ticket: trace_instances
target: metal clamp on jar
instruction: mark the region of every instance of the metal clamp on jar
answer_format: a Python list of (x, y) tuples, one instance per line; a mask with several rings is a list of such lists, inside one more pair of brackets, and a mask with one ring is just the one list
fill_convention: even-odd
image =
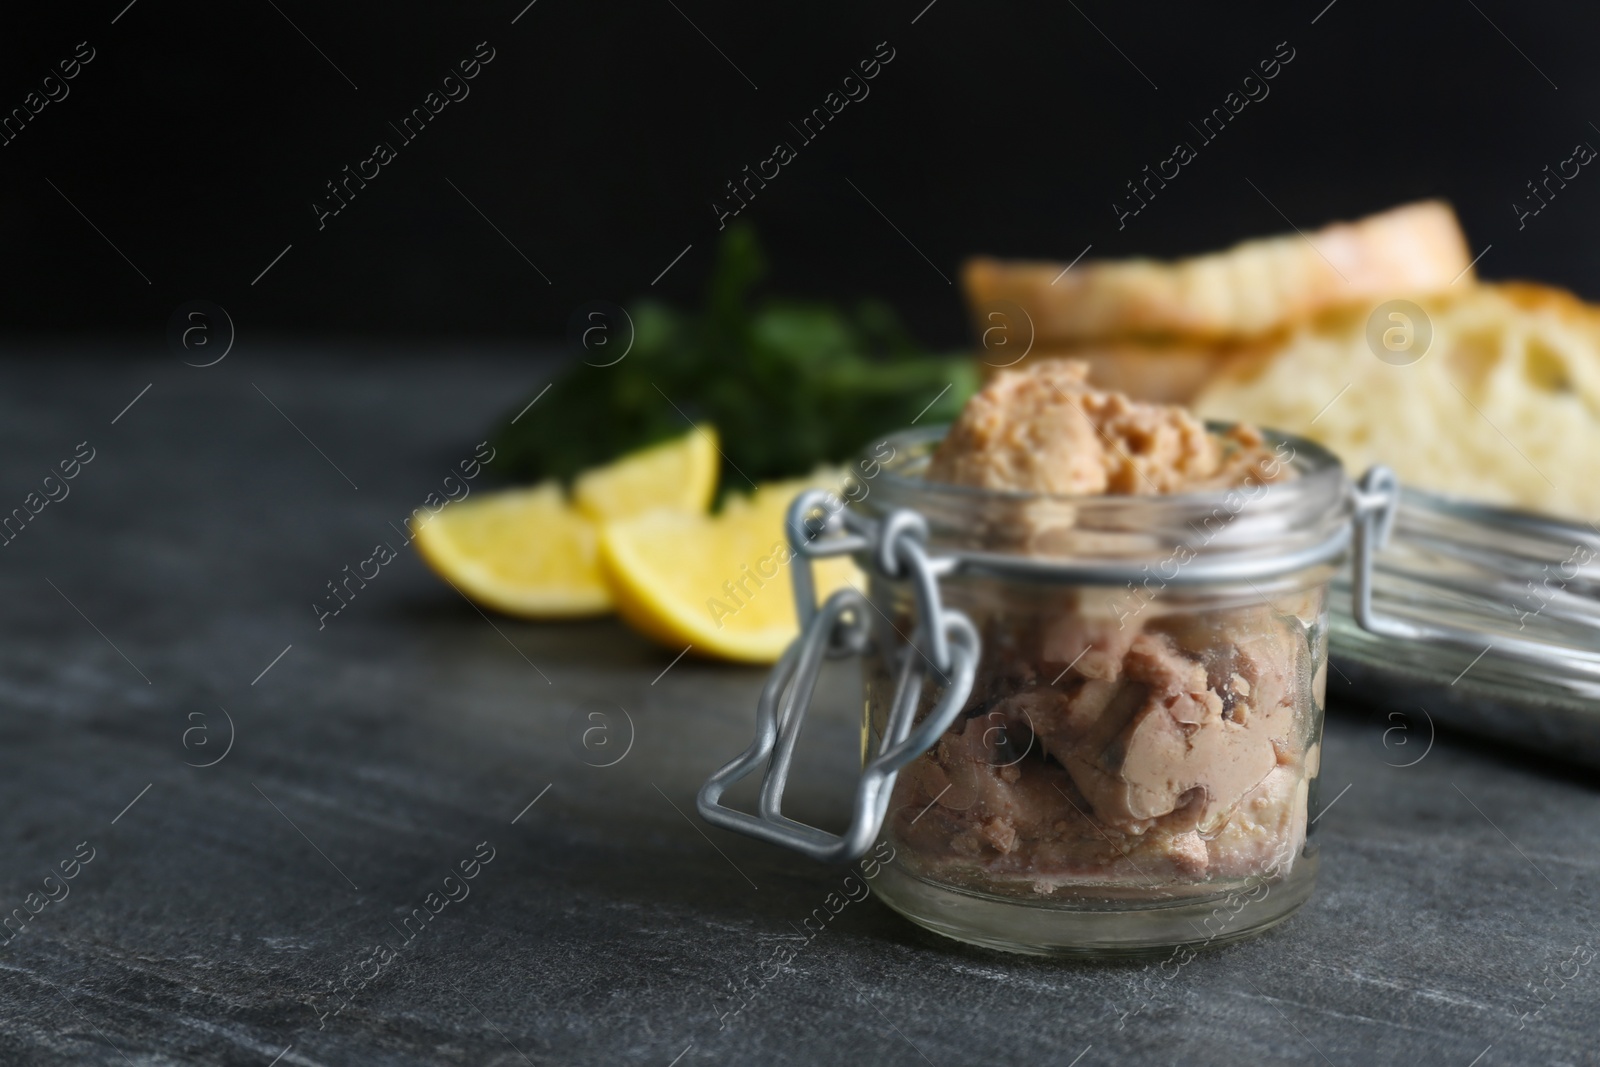
[[(896, 851), (874, 884), (887, 904), (930, 930), (990, 947), (1054, 955), (1125, 953), (1231, 940), (1281, 921), (1310, 896), (1317, 860), (1307, 815), (1315, 801), (1327, 670), (1328, 580), (1356, 541), (1356, 615), (1376, 633), (1401, 625), (1372, 616), (1365, 577), (1392, 520), (1399, 490), (1390, 471), (1376, 468), (1354, 489), (1333, 456), (1308, 440), (1270, 436), (1286, 467), (1283, 479), (1230, 490), (1160, 496), (1057, 497), (941, 484), (921, 477), (941, 430), (904, 432), (868, 496), (846, 507), (825, 491), (802, 493), (787, 513), (800, 635), (778, 663), (761, 693), (753, 744), (704, 784), (697, 805), (705, 820), (827, 861), (849, 862), (883, 836)], [(782, 815), (782, 802), (796, 742), (824, 659), (863, 655), (867, 746), (848, 829), (834, 835)], [(842, 590), (817, 607), (810, 561), (849, 553), (870, 576), (868, 591)], [(755, 814), (724, 806), (723, 792), (760, 768), (764, 771)]]

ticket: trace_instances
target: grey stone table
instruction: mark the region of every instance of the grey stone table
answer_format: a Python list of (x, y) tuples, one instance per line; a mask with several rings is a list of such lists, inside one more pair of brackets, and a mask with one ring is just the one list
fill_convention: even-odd
[[(936, 1064), (1435, 1064), (1447, 1067), (1600, 1062), (1600, 980), (1594, 958), (1600, 806), (1593, 775), (1449, 737), (1385, 735), (1394, 724), (1345, 706), (1327, 724), (1320, 889), (1302, 914), (1258, 940), (1205, 953), (1183, 968), (1039, 961), (970, 949), (916, 929), (871, 899), (851, 904), (815, 938), (800, 939), (799, 924), (841, 884), (842, 872), (703, 826), (691, 812), (700, 780), (746, 743), (761, 672), (683, 658), (607, 621), (539, 625), (483, 615), (426, 571), (394, 528), (472, 451), (492, 417), (549, 379), (549, 365), (504, 353), (279, 351), (242, 346), (217, 367), (193, 370), (160, 353), (22, 350), (0, 365), (0, 514), (61, 492), (0, 549), (0, 910), (30, 917), (0, 948), (0, 1064)], [(831, 678), (793, 795), (802, 818), (839, 820), (855, 741), (853, 680)], [(330, 581), (378, 572), (318, 628)], [(607, 709), (610, 748), (580, 743), (588, 712)], [(71, 482), (44, 480), (84, 442)], [(392, 562), (366, 563), (380, 542), (397, 550)]]

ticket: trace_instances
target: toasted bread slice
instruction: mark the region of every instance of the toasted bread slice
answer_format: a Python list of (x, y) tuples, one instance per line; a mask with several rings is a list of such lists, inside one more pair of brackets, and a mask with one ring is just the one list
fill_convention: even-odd
[(1087, 261), (1063, 272), (1064, 264), (973, 259), (964, 266), (963, 281), (970, 308), (979, 320), (996, 306), (1010, 303), (1021, 307), (1031, 319), (1034, 344), (1047, 347), (1104, 340), (1145, 338), (1227, 342), (1255, 339), (1284, 327), (1291, 321), (1333, 305), (1365, 297), (1441, 289), (1469, 271), (1470, 253), (1452, 208), (1440, 200), (1400, 206), (1353, 223), (1337, 223), (1307, 235), (1294, 234), (1247, 241), (1225, 251), (1171, 262), (1143, 259)]
[[(1195, 400), (1196, 412), (1207, 417), (1248, 422), (1315, 439), (1337, 452), (1353, 475), (1378, 462), (1393, 468), (1405, 483), (1471, 498), (1570, 518), (1600, 519), (1600, 482), (1593, 477), (1593, 457), (1600, 455), (1600, 310), (1559, 289), (1523, 283), (1463, 285), (1444, 292), (1414, 297), (1431, 329), (1431, 342), (1415, 362), (1378, 358), (1368, 324), (1381, 305), (1372, 299), (1327, 312), (1303, 324), (1280, 343), (1264, 345), (1232, 362)], [(1389, 325), (1386, 310), (1377, 324), (1376, 337)], [(1421, 320), (1407, 324), (1420, 337)]]

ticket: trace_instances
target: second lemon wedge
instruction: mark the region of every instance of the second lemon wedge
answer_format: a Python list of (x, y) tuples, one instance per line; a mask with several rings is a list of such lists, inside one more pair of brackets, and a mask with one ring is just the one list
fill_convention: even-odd
[[(603, 525), (600, 541), (601, 567), (620, 614), (635, 628), (670, 647), (692, 646), (695, 653), (751, 663), (775, 662), (799, 629), (792, 600), (790, 567), (794, 566), (784, 529), (785, 511), (795, 495), (806, 488), (836, 488), (842, 479), (832, 474), (763, 485), (750, 496), (731, 496), (720, 514), (713, 516), (659, 511)], [(821, 599), (850, 581), (861, 587), (862, 578), (849, 558), (820, 560), (816, 567), (817, 592)]]
[(715, 492), (720, 463), (716, 429), (710, 426), (697, 426), (687, 434), (667, 442), (633, 452), (605, 466), (590, 469), (579, 475), (573, 483), (573, 500), (578, 509), (596, 522), (629, 518), (660, 508), (696, 513), (706, 512)]

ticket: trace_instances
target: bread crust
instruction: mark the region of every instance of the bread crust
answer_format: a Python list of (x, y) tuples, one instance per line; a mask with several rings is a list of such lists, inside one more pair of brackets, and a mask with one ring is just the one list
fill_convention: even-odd
[(1350, 223), (1335, 223), (1308, 235), (1292, 234), (1246, 241), (1225, 251), (1172, 261), (1145, 259), (1088, 261), (1064, 271), (1065, 264), (974, 258), (963, 266), (963, 284), (972, 312), (977, 320), (995, 306), (1010, 303), (1021, 307), (1031, 320), (1035, 345), (1055, 347), (1109, 340), (1185, 340), (1193, 342), (1233, 343), (1257, 339), (1326, 307), (1369, 296), (1435, 290), (1471, 277), (1471, 255), (1453, 209), (1441, 200), (1411, 203)]

